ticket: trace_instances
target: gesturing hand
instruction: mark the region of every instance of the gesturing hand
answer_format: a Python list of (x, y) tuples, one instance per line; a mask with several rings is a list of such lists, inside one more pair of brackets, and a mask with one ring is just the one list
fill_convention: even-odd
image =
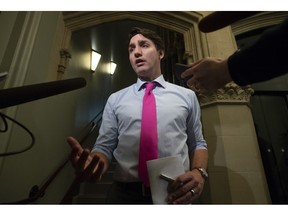
[(77, 178), (81, 181), (87, 181), (92, 182), (100, 180), (102, 175), (105, 170), (107, 159), (103, 154), (92, 153), (87, 149), (83, 149), (79, 142), (74, 138), (73, 137), (69, 137), (68, 136), (67, 141), (70, 146), (72, 150), (69, 158), (73, 167), (74, 167)]

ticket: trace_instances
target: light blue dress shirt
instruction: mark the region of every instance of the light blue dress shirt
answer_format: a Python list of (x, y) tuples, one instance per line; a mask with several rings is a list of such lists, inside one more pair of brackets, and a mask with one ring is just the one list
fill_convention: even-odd
[[(98, 137), (92, 151), (98, 151), (103, 153), (112, 159), (113, 155), (118, 163), (115, 172), (114, 179), (123, 182), (132, 182), (139, 181), (138, 174), (138, 161), (140, 137), (142, 108), (142, 101), (145, 91), (142, 86), (145, 82), (138, 79), (136, 83), (113, 94), (108, 99), (103, 114), (102, 123), (100, 128)], [(189, 171), (190, 167), (189, 152), (198, 149), (207, 149), (207, 145), (202, 133), (202, 125), (200, 119), (200, 107), (195, 93), (191, 90), (165, 81), (162, 75), (156, 79), (157, 85), (153, 91), (156, 101), (157, 118), (158, 140), (158, 150), (159, 158), (180, 154), (183, 160), (184, 169)]]

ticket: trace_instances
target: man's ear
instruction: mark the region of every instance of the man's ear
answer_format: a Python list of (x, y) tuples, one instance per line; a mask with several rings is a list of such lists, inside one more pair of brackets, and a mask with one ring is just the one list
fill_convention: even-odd
[(163, 59), (165, 55), (164, 50), (159, 50), (159, 55), (160, 59)]

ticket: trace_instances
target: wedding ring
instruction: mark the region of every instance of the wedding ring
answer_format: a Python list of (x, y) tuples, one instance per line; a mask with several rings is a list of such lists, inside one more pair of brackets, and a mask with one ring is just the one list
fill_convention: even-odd
[(190, 191), (192, 194), (193, 197), (195, 195), (195, 191), (192, 189)]

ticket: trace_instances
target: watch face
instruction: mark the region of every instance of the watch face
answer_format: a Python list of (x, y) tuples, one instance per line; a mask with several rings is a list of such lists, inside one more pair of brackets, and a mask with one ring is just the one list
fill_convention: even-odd
[(207, 171), (203, 168), (199, 168), (200, 172), (202, 173), (203, 177), (208, 178), (208, 175)]

